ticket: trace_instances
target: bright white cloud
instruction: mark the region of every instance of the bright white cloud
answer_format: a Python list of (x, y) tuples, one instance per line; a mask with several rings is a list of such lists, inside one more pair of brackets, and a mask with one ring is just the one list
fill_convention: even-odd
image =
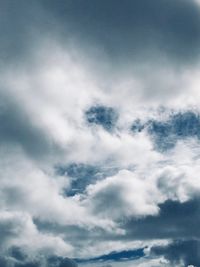
[(3, 243), (1, 243), (1, 247), (4, 251), (12, 246), (19, 247), (23, 249), (28, 255), (36, 255), (41, 252), (46, 255), (51, 255), (53, 252), (61, 256), (65, 256), (71, 253), (72, 247), (68, 244), (62, 240), (62, 238), (54, 236), (50, 234), (43, 234), (39, 232), (33, 222), (31, 216), (27, 213), (22, 211), (16, 212), (18, 211), (1, 211), (0, 216), (0, 223), (1, 229), (5, 229), (5, 232), (3, 236)]

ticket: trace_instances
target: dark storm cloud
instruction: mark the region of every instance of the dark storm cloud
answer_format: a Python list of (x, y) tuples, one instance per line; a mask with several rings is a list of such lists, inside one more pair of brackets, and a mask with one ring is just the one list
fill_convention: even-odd
[(191, 239), (200, 237), (199, 229), (200, 219), (199, 211), (200, 211), (199, 199), (194, 199), (184, 203), (173, 201), (167, 201), (163, 204), (160, 205), (160, 212), (158, 216), (147, 216), (146, 218), (137, 220), (136, 219), (130, 220), (127, 223), (125, 227), (127, 231), (127, 238), (133, 238), (141, 240), (142, 239), (166, 239), (171, 238), (178, 239), (187, 238)]
[(84, 1), (80, 0), (55, 1), (49, 0), (25, 1), (15, 2), (10, 0), (8, 1), (1, 1), (1, 54), (4, 59), (11, 57), (17, 57), (31, 47), (35, 41), (46, 35), (51, 38), (62, 40), (63, 44), (70, 38), (77, 41), (77, 46), (87, 48), (89, 53), (91, 47), (96, 47), (101, 49), (115, 62), (119, 62), (125, 60), (125, 62), (139, 61), (150, 58), (155, 60), (155, 54), (158, 50), (168, 56), (172, 61), (189, 63), (195, 60), (199, 53), (200, 35), (200, 11), (197, 6), (193, 1), (183, 0), (156, 0), (152, 1), (144, 0), (126, 0), (122, 2), (113, 0), (93, 1), (88, 0)]
[(175, 241), (167, 246), (161, 246), (153, 247), (151, 250), (152, 255), (157, 256), (163, 256), (168, 260), (175, 266), (180, 263), (184, 262), (184, 266), (192, 265), (196, 266), (200, 266), (200, 241), (198, 240), (183, 240), (185, 241), (178, 240), (180, 241)]

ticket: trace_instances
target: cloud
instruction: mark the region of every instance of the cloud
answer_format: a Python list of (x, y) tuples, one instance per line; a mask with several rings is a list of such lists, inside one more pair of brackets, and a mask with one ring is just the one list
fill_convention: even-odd
[(46, 258), (42, 256), (35, 258), (30, 259), (26, 257), (26, 255), (25, 254), (23, 260), (19, 260), (12, 255), (8, 254), (7, 257), (2, 257), (0, 258), (0, 262), (2, 267), (44, 267), (48, 266), (53, 267), (76, 267), (77, 265), (74, 261), (67, 258), (63, 258), (55, 256), (48, 257)]
[[(34, 44), (45, 34), (64, 43), (74, 39), (89, 53), (98, 55), (99, 50), (108, 57), (115, 63), (124, 61), (124, 65), (131, 62), (133, 59), (139, 61), (152, 59), (156, 53), (165, 55), (173, 61), (186, 63), (195, 60), (199, 52), (199, 10), (196, 5), (195, 1), (179, 0), (175, 1), (155, 1), (149, 4), (146, 0), (138, 1), (133, 1), (127, 0), (122, 4), (112, 0), (99, 2), (95, 5), (89, 1), (65, 1), (62, 3), (56, 3), (52, 1), (38, 0), (40, 1), (31, 1), (28, 5), (25, 0), (19, 4), (3, 1), (1, 4), (1, 18), (2, 24), (1, 31), (3, 35), (2, 50), (2, 55), (5, 60), (10, 59), (19, 59), (30, 50), (34, 48)], [(15, 45), (12, 44), (11, 40), (15, 40)], [(30, 21), (30, 17), (35, 18)], [(157, 13), (158, 8), (161, 11)], [(13, 20), (9, 20), (11, 16)], [(112, 64), (116, 66), (120, 64)]]
[(164, 255), (166, 259), (170, 261), (170, 263), (174, 266), (179, 263), (183, 262), (184, 266), (198, 266), (200, 262), (199, 251), (199, 247), (200, 245), (198, 240), (185, 240), (181, 241), (175, 241), (167, 246), (165, 247), (153, 247), (152, 249), (152, 253), (156, 255)]
[[(41, 0), (27, 2), (23, 0), (19, 3), (8, 1), (0, 1), (0, 31), (1, 35), (0, 50), (1, 61), (0, 94), (0, 224), (1, 245), (0, 243), (1, 264), (9, 267), (22, 266), (61, 267), (75, 265), (65, 257), (81, 259), (95, 258), (100, 260), (113, 251), (119, 256), (125, 251), (137, 251), (145, 247), (145, 256), (134, 262), (113, 263), (113, 259), (107, 259), (108, 263), (114, 266), (170, 266), (170, 261), (181, 266), (182, 257), (189, 264), (186, 248), (189, 243), (195, 251), (199, 235), (198, 231), (199, 217), (198, 211), (200, 186), (199, 170), (199, 77), (200, 11), (196, 2), (187, 0), (123, 1), (104, 0), (94, 3), (90, 1), (64, 1), (60, 2)], [(171, 252), (177, 249), (178, 253), (174, 259)], [(13, 247), (21, 252), (12, 254)], [(150, 255), (151, 247), (155, 256)], [(96, 266), (102, 265), (99, 261)]]
[[(146, 1), (133, 1), (126, 0), (123, 4), (112, 1), (102, 1), (94, 5), (89, 1), (82, 2), (80, 1), (68, 1), (61, 4), (43, 1), (40, 2), (43, 8), (49, 12), (49, 17), (53, 17), (60, 27), (63, 32), (63, 38), (67, 37), (70, 33), (77, 38), (90, 47), (92, 45), (103, 50), (112, 58), (113, 62), (120, 62), (120, 60), (126, 60), (126, 64), (130, 60), (135, 59), (140, 61), (152, 56), (158, 50), (171, 57), (171, 60), (180, 61), (195, 59), (195, 57), (198, 53), (199, 37), (199, 30), (197, 25), (199, 24), (199, 11), (193, 1), (155, 1), (151, 4)], [(158, 8), (160, 11), (159, 15), (157, 12)]]
[(151, 196), (154, 195), (156, 199), (158, 194), (159, 195), (150, 180), (147, 185), (147, 181), (142, 181), (136, 177), (135, 177), (134, 173), (127, 171), (120, 171), (117, 175), (103, 180), (93, 185), (88, 186), (87, 190), (88, 194), (88, 198), (95, 213), (102, 214), (104, 216), (119, 219), (124, 217), (135, 216), (140, 216), (158, 213), (157, 205), (155, 204), (156, 200)]
[[(43, 234), (37, 231), (37, 229), (33, 222), (31, 217), (28, 213), (22, 212), (12, 212), (2, 211), (0, 215), (1, 235), (1, 251), (5, 251), (11, 247), (16, 246), (21, 248), (29, 254), (36, 255), (38, 252), (47, 255), (53, 253), (65, 253), (70, 251), (71, 249), (70, 245), (65, 244), (61, 238), (46, 234)], [(55, 249), (55, 242), (57, 243), (57, 247)]]

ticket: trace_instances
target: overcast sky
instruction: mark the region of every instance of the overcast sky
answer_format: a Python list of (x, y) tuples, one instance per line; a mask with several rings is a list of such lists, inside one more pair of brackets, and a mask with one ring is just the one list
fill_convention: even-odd
[(200, 1), (195, 0), (12, 0), (0, 0), (0, 187), (0, 267), (189, 267), (200, 267), (200, 100)]

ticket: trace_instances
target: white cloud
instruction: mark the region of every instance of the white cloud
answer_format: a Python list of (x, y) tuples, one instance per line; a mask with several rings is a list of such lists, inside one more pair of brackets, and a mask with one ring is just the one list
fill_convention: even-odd
[(193, 1), (199, 5), (200, 3), (200, 1), (199, 0), (195, 0)]
[(1, 248), (4, 250), (12, 246), (21, 247), (28, 255), (32, 255), (43, 252), (46, 255), (50, 255), (54, 253), (61, 256), (65, 256), (71, 253), (72, 247), (68, 244), (63, 241), (62, 238), (54, 236), (50, 234), (44, 234), (39, 232), (33, 222), (31, 216), (27, 213), (22, 211), (16, 212), (18, 211), (3, 211), (3, 209), (0, 213), (0, 223), (1, 229), (5, 229), (5, 232), (1, 238), (5, 242), (1, 242)]
[(124, 217), (136, 216), (155, 215), (159, 212), (157, 204), (162, 197), (152, 181), (148, 181), (147, 179), (143, 180), (132, 172), (125, 170), (121, 171), (115, 176), (107, 178), (102, 181), (98, 182), (94, 185), (91, 185), (87, 187), (88, 197), (90, 204), (86, 201), (87, 205), (91, 205), (92, 209), (94, 209), (96, 214), (102, 214), (103, 217), (109, 217), (115, 219), (119, 219), (123, 220)]
[[(10, 218), (15, 218), (19, 214), (23, 214), (28, 222), (15, 241), (22, 246), (26, 245), (25, 239), (30, 236), (32, 241), (31, 246), (38, 250), (49, 249), (60, 255), (66, 252), (72, 255), (84, 255), (95, 254), (98, 249), (104, 253), (122, 245), (112, 241), (107, 247), (103, 241), (99, 247), (94, 241), (84, 240), (88, 247), (84, 246), (77, 253), (73, 247), (77, 245), (79, 236), (67, 240), (69, 227), (73, 225), (91, 233), (99, 227), (103, 233), (102, 239), (107, 239), (106, 234), (111, 233), (122, 237), (127, 230), (117, 224), (125, 218), (138, 217), (142, 218), (148, 215), (158, 216), (159, 212), (159, 205), (167, 200), (176, 200), (183, 202), (193, 198), (200, 191), (198, 142), (189, 140), (183, 142), (179, 142), (171, 153), (161, 154), (155, 151), (150, 137), (145, 133), (132, 134), (129, 129), (133, 120), (139, 116), (144, 120), (155, 115), (156, 108), (162, 104), (179, 109), (184, 108), (191, 104), (198, 105), (200, 101), (198, 90), (199, 81), (198, 72), (186, 71), (179, 74), (167, 68), (159, 72), (159, 77), (148, 68), (144, 71), (146, 80), (140, 75), (128, 74), (106, 84), (97, 79), (94, 72), (90, 70), (87, 64), (79, 59), (79, 55), (73, 54), (70, 50), (66, 51), (55, 45), (51, 45), (45, 52), (42, 48), (30, 63), (30, 68), (26, 63), (18, 69), (9, 69), (2, 72), (1, 83), (1, 115), (13, 108), (10, 117), (15, 121), (11, 139), (7, 140), (10, 132), (1, 136), (4, 146), (1, 145), (0, 182), (0, 190), (1, 210), (9, 211)], [(68, 177), (57, 177), (54, 173), (55, 164), (68, 164), (72, 162), (104, 165), (120, 170), (116, 175), (104, 179), (88, 186), (85, 192), (74, 197), (67, 197), (62, 194), (64, 189), (69, 188), (70, 182)], [(113, 133), (106, 132), (101, 126), (87, 126), (84, 115), (85, 110), (96, 103), (101, 103), (116, 108), (120, 116), (117, 126)], [(44, 234), (39, 231), (33, 223), (32, 219), (36, 219), (43, 223), (51, 224), (60, 229), (64, 228), (56, 238), (54, 231)], [(24, 118), (21, 114), (26, 115), (26, 120), (20, 131), (26, 134), (20, 139), (14, 131), (15, 126)], [(41, 145), (39, 137), (47, 144), (36, 156), (31, 150), (27, 152), (27, 143), (33, 148)], [(157, 88), (162, 85), (161, 89), (150, 90), (158, 81)], [(56, 250), (52, 250), (54, 242), (58, 243)], [(148, 91), (152, 91), (152, 96), (147, 98)], [(126, 241), (123, 249), (130, 247)], [(25, 132), (23, 126), (30, 130)], [(56, 51), (53, 56), (50, 50)], [(87, 236), (93, 240), (94, 236)]]
[[(90, 213), (88, 209), (84, 207), (78, 198), (73, 198), (67, 197), (62, 194), (64, 188), (69, 187), (69, 182), (67, 178), (55, 176), (45, 173), (39, 168), (31, 160), (27, 159), (21, 150), (13, 147), (9, 152), (5, 149), (1, 151), (2, 160), (0, 166), (0, 208), (2, 212), (2, 220), (5, 221), (4, 226), (5, 230), (11, 221), (12, 224), (11, 237), (5, 237), (5, 240), (1, 237), (3, 247), (8, 247), (14, 245), (23, 247), (30, 246), (30, 248), (39, 252), (44, 250), (49, 253), (68, 256), (74, 254), (73, 246), (68, 243), (68, 239), (64, 241), (65, 232), (61, 233), (47, 232), (43, 233), (37, 229), (32, 220), (36, 220), (42, 223), (48, 223), (57, 227), (66, 227), (72, 225), (78, 226), (87, 230), (95, 228), (101, 228), (108, 232), (116, 231), (115, 222), (106, 218), (98, 220), (94, 214)], [(15, 232), (17, 235), (15, 238)], [(7, 244), (7, 238), (9, 241)]]

